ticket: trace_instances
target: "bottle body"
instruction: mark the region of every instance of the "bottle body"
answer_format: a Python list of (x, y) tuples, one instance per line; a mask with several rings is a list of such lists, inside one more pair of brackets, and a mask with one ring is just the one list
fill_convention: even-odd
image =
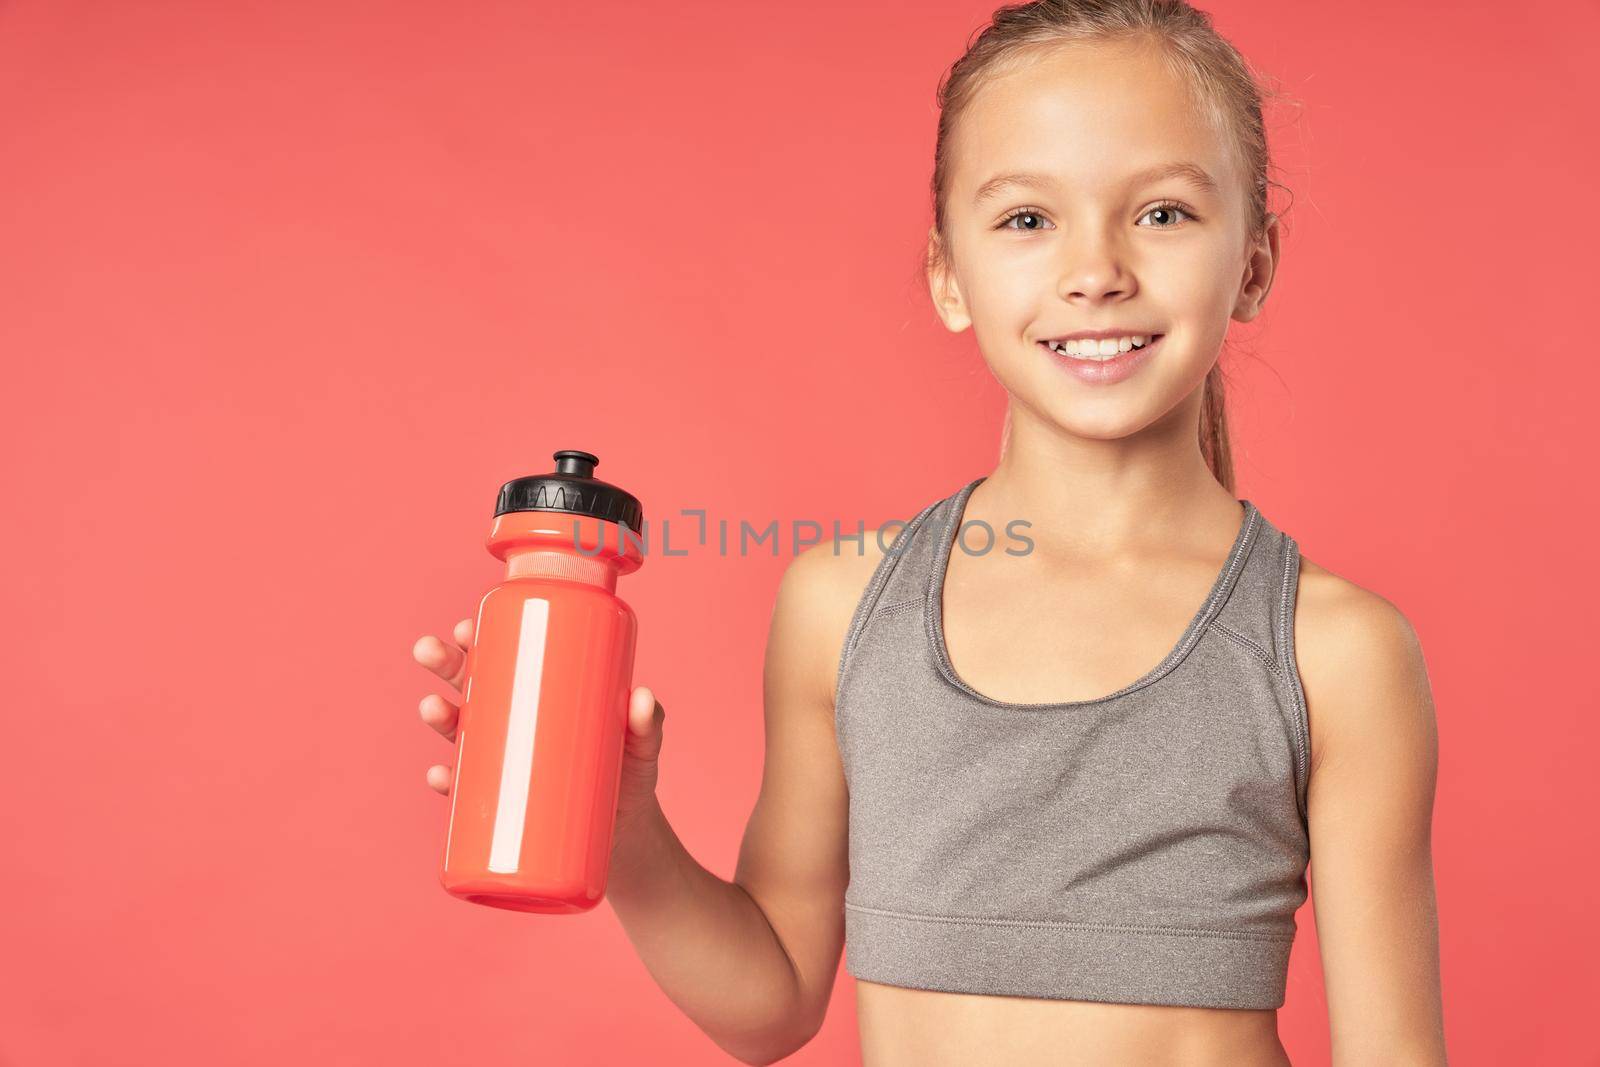
[[(456, 745), (456, 765), (441, 881), (448, 892), (467, 901), (519, 911), (554, 914), (588, 911), (604, 898), (619, 789), (637, 630), (635, 614), (613, 591), (616, 573), (638, 566), (638, 557), (600, 552), (592, 557), (575, 554), (572, 520), (554, 521), (530, 511), (498, 518), (489, 546), (508, 563), (507, 578), (482, 598), (468, 655)], [(589, 520), (603, 539), (608, 524)]]

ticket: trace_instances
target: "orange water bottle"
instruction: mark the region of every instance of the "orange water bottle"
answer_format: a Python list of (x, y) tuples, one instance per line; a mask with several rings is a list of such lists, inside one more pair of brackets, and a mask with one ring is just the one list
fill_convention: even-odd
[(505, 579), (482, 598), (467, 660), (441, 883), (447, 891), (467, 901), (525, 912), (567, 913), (591, 910), (604, 896), (619, 789), (636, 637), (635, 612), (615, 594), (617, 578), (642, 566), (642, 505), (633, 495), (591, 476), (599, 458), (582, 450), (557, 451), (555, 472), (511, 480), (501, 488), (487, 547), (506, 564)]

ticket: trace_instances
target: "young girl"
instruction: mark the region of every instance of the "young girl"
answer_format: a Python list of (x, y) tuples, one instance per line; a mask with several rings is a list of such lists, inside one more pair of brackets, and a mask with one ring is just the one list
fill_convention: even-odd
[[(1310, 562), (1252, 501), (1235, 498), (1217, 359), (1230, 323), (1259, 315), (1279, 261), (1279, 222), (1266, 208), (1268, 162), (1258, 89), (1238, 53), (1182, 0), (1047, 0), (1000, 10), (942, 83), (927, 274), (937, 313), (953, 332), (968, 329), (1009, 398), (1006, 442), (997, 465), (854, 553), (819, 544), (789, 564), (777, 596), (765, 666), (766, 769), (732, 882), (709, 873), (685, 851), (655, 799), (664, 710), (647, 687), (634, 690), (608, 900), (664, 992), (722, 1047), (747, 1064), (772, 1063), (804, 1045), (822, 1024), (842, 951), (856, 983), (863, 1061), (872, 1067), (1048, 1063), (1229, 1065), (1288, 1063), (1275, 1026), (1310, 857), (1316, 855), (1315, 915), (1336, 1064), (1444, 1064), (1430, 833), (1437, 747), (1428, 679), (1413, 629), (1388, 601)], [(447, 642), (423, 637), (416, 659), (458, 685), (473, 627), (464, 619)], [(421, 717), (453, 740), (457, 707), (430, 694)], [(448, 793), (451, 768), (432, 767), (429, 784)]]

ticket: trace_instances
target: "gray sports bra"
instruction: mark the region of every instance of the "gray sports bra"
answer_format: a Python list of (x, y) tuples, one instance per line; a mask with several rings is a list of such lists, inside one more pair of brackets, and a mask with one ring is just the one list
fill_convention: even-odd
[(1293, 617), (1299, 569), (1298, 546), (1247, 500), (1236, 540), (1209, 594), (1174, 648), (1142, 678), (1103, 698), (1051, 704), (1014, 704), (991, 699), (965, 685), (951, 666), (942, 629), (942, 584), (967, 499), (982, 477), (924, 509), (901, 529), (861, 596), (841, 652), (835, 698), (836, 731), (849, 789), (849, 880), (845, 900), (847, 971), (859, 979), (930, 990), (1131, 1003), (1262, 1009), (1282, 1006), (1297, 910), (1306, 899), (1308, 736), (1304, 698), (1294, 660)]

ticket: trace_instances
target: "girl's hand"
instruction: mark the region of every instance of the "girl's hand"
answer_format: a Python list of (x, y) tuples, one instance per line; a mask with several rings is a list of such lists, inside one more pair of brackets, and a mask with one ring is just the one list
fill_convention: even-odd
[[(647, 686), (634, 687), (629, 700), (628, 721), (616, 818), (619, 826), (655, 805), (658, 760), (663, 738), (664, 710)], [(466, 617), (453, 627), (450, 642), (428, 634), (414, 644), (413, 658), (445, 680), (459, 694), (465, 679), (465, 664), (474, 633), (474, 620)], [(423, 697), (418, 708), (422, 719), (452, 743), (456, 741), (460, 706), (434, 692)], [(425, 777), (430, 788), (448, 796), (453, 782), (453, 767), (444, 763), (429, 767)]]

